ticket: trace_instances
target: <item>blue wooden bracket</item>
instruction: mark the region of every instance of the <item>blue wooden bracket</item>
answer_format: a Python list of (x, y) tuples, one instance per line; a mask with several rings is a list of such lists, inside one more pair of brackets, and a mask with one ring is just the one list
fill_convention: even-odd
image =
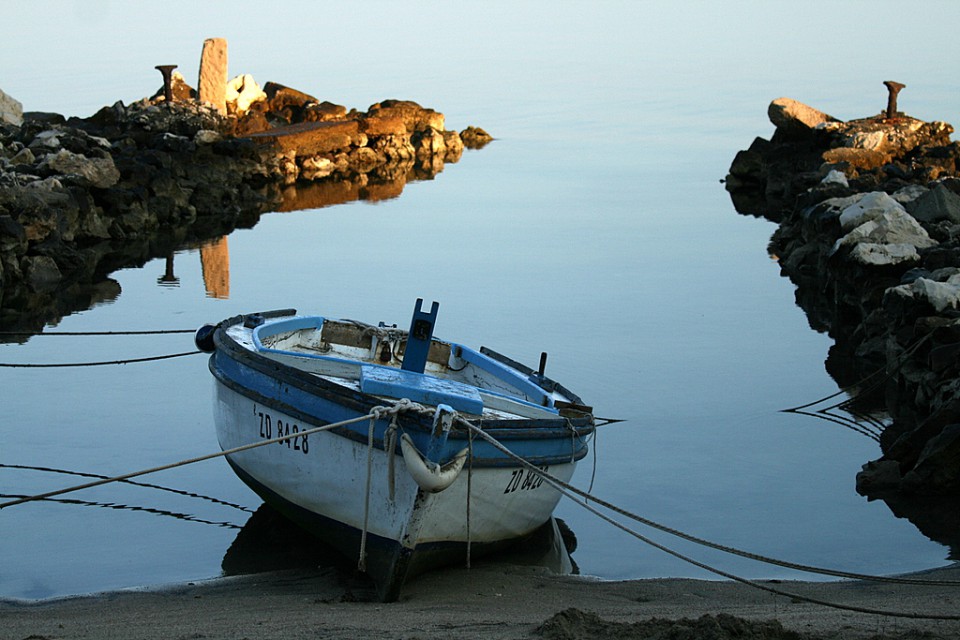
[(402, 370), (418, 373), (424, 373), (439, 307), (439, 302), (433, 302), (430, 313), (422, 312), (422, 306), (423, 300), (418, 298), (412, 318), (403, 357)]

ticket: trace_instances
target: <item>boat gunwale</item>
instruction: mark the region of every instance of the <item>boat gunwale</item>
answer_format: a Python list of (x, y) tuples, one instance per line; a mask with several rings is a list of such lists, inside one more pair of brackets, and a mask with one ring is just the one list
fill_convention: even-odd
[[(210, 358), (208, 367), (217, 381), (234, 391), (259, 403), (280, 410), (305, 423), (324, 427), (329, 421), (306, 412), (276, 398), (264, 395), (235, 381), (218, 367), (217, 359), (220, 352), (238, 365), (247, 367), (263, 375), (294, 387), (305, 393), (321, 397), (362, 415), (385, 402), (381, 398), (352, 389), (270, 358), (239, 343), (227, 332), (228, 328), (244, 321), (245, 316), (238, 316), (221, 322), (214, 334), (216, 349)], [(595, 429), (592, 417), (567, 417), (559, 415), (555, 418), (478, 419), (476, 423), (498, 441), (525, 440), (550, 440), (563, 439), (573, 442), (571, 450), (562, 455), (530, 456), (529, 461), (534, 464), (557, 464), (581, 459), (587, 455), (586, 439)], [(432, 428), (432, 417), (418, 413), (405, 413), (402, 418), (405, 427), (428, 433)], [(368, 435), (347, 427), (338, 427), (330, 431), (340, 436), (366, 444)], [(506, 458), (475, 458), (473, 464), (483, 466), (516, 466), (516, 462)], [(452, 429), (447, 437), (451, 440), (466, 442), (471, 435), (465, 430)], [(375, 439), (375, 447), (384, 451), (383, 439)], [(268, 314), (256, 314), (264, 317)]]
[[(485, 347), (474, 349), (465, 345), (433, 337), (432, 342), (445, 346), (452, 353), (472, 366), (491, 375), (511, 387), (524, 397), (463, 382), (468, 386), (473, 386), (483, 393), (503, 398), (544, 411), (558, 415), (560, 411), (555, 405), (554, 391), (574, 404), (582, 404), (582, 399), (558, 383), (543, 376), (538, 383), (529, 377), (535, 371), (522, 364)], [(277, 336), (283, 333), (293, 333), (306, 330), (322, 331), (325, 323), (352, 324), (374, 327), (350, 320), (328, 318), (324, 316), (310, 315), (296, 315), (283, 320), (262, 324), (250, 329), (254, 350), (259, 353), (269, 353), (283, 356), (338, 363), (350, 366), (366, 366), (392, 370), (397, 368), (374, 362), (362, 362), (345, 357), (275, 348), (264, 344), (263, 339)], [(447, 367), (448, 363), (436, 363)]]

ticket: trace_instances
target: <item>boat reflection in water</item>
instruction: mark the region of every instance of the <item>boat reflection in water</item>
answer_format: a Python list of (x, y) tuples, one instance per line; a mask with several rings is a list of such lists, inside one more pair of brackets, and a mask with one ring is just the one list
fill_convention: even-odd
[[(226, 552), (222, 562), (224, 576), (233, 576), (289, 570), (334, 569), (348, 574), (356, 571), (357, 559), (347, 557), (288, 519), (264, 502), (250, 517)], [(577, 546), (576, 537), (564, 521), (552, 518), (534, 532), (501, 552), (472, 562), (501, 562), (509, 564), (542, 566), (555, 573), (563, 575), (578, 574), (579, 570), (571, 556)], [(371, 580), (369, 585), (372, 597), (374, 587)]]

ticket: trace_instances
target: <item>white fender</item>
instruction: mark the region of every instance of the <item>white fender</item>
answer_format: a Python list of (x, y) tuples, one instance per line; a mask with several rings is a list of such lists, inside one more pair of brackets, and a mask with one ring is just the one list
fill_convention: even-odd
[(451, 485), (459, 475), (466, 461), (468, 449), (464, 449), (457, 453), (453, 459), (442, 467), (436, 464), (425, 460), (417, 449), (411, 438), (406, 434), (401, 435), (401, 450), (408, 471), (421, 489), (431, 493), (439, 493)]

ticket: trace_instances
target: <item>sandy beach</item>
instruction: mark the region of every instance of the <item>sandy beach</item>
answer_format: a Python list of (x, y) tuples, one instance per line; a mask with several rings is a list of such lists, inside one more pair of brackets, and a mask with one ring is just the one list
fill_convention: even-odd
[[(77, 638), (158, 639), (199, 638), (261, 639), (272, 638), (533, 638), (895, 638), (908, 637), (953, 638), (960, 636), (960, 622), (892, 617), (836, 609), (772, 594), (736, 582), (665, 579), (612, 582), (552, 574), (543, 568), (492, 562), (469, 568), (456, 568), (433, 572), (409, 583), (398, 603), (371, 602), (368, 587), (333, 569), (312, 572), (296, 571), (234, 577), (147, 590), (127, 591), (39, 602), (0, 601), (0, 638), (11, 640)], [(768, 582), (763, 584), (806, 597), (862, 608), (950, 616), (960, 615), (960, 588), (954, 587), (848, 582)], [(960, 567), (953, 566), (912, 577), (960, 581)]]

